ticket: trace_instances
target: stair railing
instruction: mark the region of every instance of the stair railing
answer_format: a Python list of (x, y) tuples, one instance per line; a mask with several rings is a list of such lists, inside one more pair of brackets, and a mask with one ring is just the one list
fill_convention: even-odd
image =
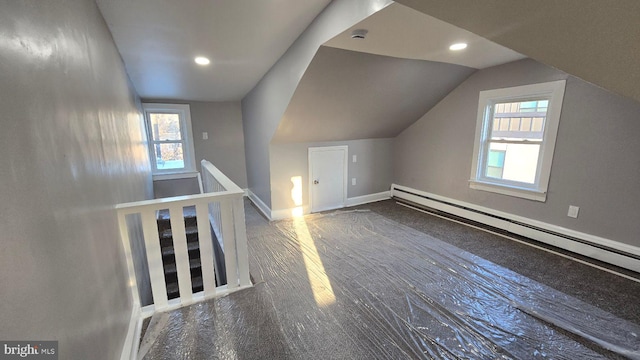
[[(118, 204), (117, 211), (121, 237), (124, 246), (130, 280), (129, 284), (134, 300), (134, 306), (141, 308), (141, 315), (146, 318), (156, 312), (174, 309), (252, 286), (249, 275), (247, 242), (243, 200), (244, 191), (208, 161), (203, 160), (201, 165), (204, 183), (204, 193), (200, 194)], [(180, 294), (179, 298), (168, 300), (157, 219), (157, 212), (164, 209), (169, 209), (179, 290)], [(203, 291), (193, 294), (188, 250), (183, 209), (189, 206), (195, 206), (202, 273)], [(211, 227), (223, 246), (227, 281), (226, 285), (216, 286), (215, 273), (215, 259)], [(149, 279), (153, 301), (151, 305), (142, 306), (137, 283), (144, 280), (147, 275)], [(141, 254), (134, 255), (131, 241), (138, 241), (135, 236), (129, 236), (136, 233), (135, 228), (141, 228), (147, 262), (147, 266), (141, 263), (145, 261)], [(148, 270), (148, 274), (140, 274), (140, 268)]]

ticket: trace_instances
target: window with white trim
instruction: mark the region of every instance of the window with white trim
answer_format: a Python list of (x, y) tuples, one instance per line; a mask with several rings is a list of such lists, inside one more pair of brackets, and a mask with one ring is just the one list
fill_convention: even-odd
[(153, 175), (188, 173), (196, 171), (189, 105), (177, 104), (166, 104), (144, 103), (143, 107), (148, 137), (148, 143)]
[(565, 87), (565, 80), (486, 91), (480, 91), (476, 134), (470, 184), (470, 188), (525, 198), (545, 202), (546, 196)]

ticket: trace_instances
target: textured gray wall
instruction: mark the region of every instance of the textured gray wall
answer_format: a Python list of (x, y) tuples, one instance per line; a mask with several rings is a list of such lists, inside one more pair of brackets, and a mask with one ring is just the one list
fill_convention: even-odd
[[(349, 156), (348, 163), (348, 198), (372, 194), (389, 190), (392, 179), (392, 171), (393, 139), (367, 139), (347, 141), (302, 143), (272, 144), (271, 149), (272, 158), (271, 167), (272, 201), (272, 210), (290, 209), (296, 207), (291, 197), (292, 184), (291, 178), (295, 176), (302, 176), (303, 206), (309, 206), (309, 194), (308, 190), (309, 178), (308, 147), (348, 145), (348, 152)], [(358, 180), (355, 186), (351, 185), (351, 180), (354, 176)], [(357, 155), (357, 163), (352, 162), (352, 155)]]
[[(531, 60), (523, 60), (479, 71), (462, 84), (419, 120), (396, 138), (394, 152), (394, 182), (432, 193), (553, 224), (633, 245), (640, 246), (640, 192), (637, 187), (640, 174), (640, 121), (640, 103), (618, 96), (571, 76)], [(479, 91), (484, 90), (544, 82), (567, 78), (566, 88), (546, 203), (470, 189), (468, 184), (473, 151)], [(579, 218), (575, 219), (567, 217), (568, 205), (580, 206)]]
[(93, 0), (25, 1), (2, 1), (0, 16), (0, 148), (0, 228), (2, 235), (0, 257), (0, 340), (59, 340), (59, 359), (119, 359), (132, 307), (127, 285), (128, 279), (114, 207), (117, 203), (152, 198), (149, 164), (139, 104), (130, 86), (120, 57), (100, 13)]
[(335, 0), (320, 14), (261, 80), (256, 86), (242, 101), (242, 107), (244, 131), (248, 186), (267, 206), (271, 206), (270, 165), (269, 144), (275, 132), (299, 82), (317, 50), (323, 43), (361, 20), (391, 3), (391, 0)]
[(323, 46), (319, 49), (297, 88), (274, 137), (272, 142), (292, 142), (337, 141), (356, 139), (385, 138), (395, 137), (404, 129), (414, 122), (476, 70), (457, 65), (429, 61), (402, 59), (333, 48)]

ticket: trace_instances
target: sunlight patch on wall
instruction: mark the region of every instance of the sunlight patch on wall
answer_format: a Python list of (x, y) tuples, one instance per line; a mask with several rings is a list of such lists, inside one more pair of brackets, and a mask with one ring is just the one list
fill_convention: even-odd
[(292, 211), (292, 217), (299, 217), (303, 216), (304, 211), (302, 205), (302, 176), (295, 176), (290, 178), (293, 185), (291, 192), (291, 197), (294, 203), (295, 207)]

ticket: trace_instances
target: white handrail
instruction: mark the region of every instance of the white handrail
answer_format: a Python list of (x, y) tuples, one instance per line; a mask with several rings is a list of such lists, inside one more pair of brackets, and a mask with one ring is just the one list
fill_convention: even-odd
[(235, 198), (239, 195), (243, 195), (245, 193), (241, 190), (240, 192), (223, 191), (214, 193), (208, 193), (162, 198), (151, 200), (146, 200), (119, 204), (115, 205), (117, 210), (126, 214), (138, 213), (142, 208), (150, 208), (157, 210), (167, 209), (170, 204), (176, 205), (189, 206), (201, 203), (209, 203), (213, 197), (218, 200), (228, 198)]
[(221, 247), (224, 251), (225, 255), (225, 265), (228, 282), (228, 286), (235, 287), (235, 283), (229, 282), (229, 279), (238, 279), (239, 286), (250, 283), (248, 263), (248, 253), (246, 241), (246, 232), (244, 210), (242, 196), (245, 192), (233, 182), (210, 162), (202, 159), (201, 164), (203, 183), (203, 188), (206, 193), (219, 193), (231, 192), (234, 194), (243, 194), (233, 200), (231, 209), (223, 209), (224, 203), (209, 203), (209, 216), (212, 227)]
[[(202, 168), (204, 193), (200, 194), (125, 203), (116, 205), (121, 235), (127, 259), (127, 267), (130, 277), (130, 285), (135, 305), (140, 305), (141, 301), (138, 291), (138, 281), (135, 271), (136, 264), (140, 265), (146, 255), (153, 304), (142, 307), (143, 316), (149, 316), (155, 312), (169, 310), (251, 286), (249, 274), (246, 232), (243, 199), (244, 191), (208, 161), (202, 160)], [(169, 210), (178, 283), (180, 298), (168, 300), (157, 219), (157, 211), (165, 209)], [(193, 294), (192, 288), (188, 247), (183, 214), (184, 207), (195, 206), (203, 285), (203, 291)], [(215, 271), (221, 269), (216, 262), (211, 228), (223, 247), (227, 285), (215, 286)], [(136, 233), (129, 228), (133, 219), (139, 219), (136, 226), (142, 229), (143, 239), (132, 238), (129, 233)], [(131, 246), (133, 241), (144, 241), (145, 254), (134, 254)]]
[[(243, 190), (229, 179), (227, 176), (218, 169), (210, 162), (206, 160), (202, 160), (201, 163), (202, 172), (206, 174), (207, 173), (211, 175), (220, 185), (224, 190), (228, 191), (237, 192), (235, 191), (243, 192)], [(209, 192), (206, 189), (205, 187), (205, 192)]]

